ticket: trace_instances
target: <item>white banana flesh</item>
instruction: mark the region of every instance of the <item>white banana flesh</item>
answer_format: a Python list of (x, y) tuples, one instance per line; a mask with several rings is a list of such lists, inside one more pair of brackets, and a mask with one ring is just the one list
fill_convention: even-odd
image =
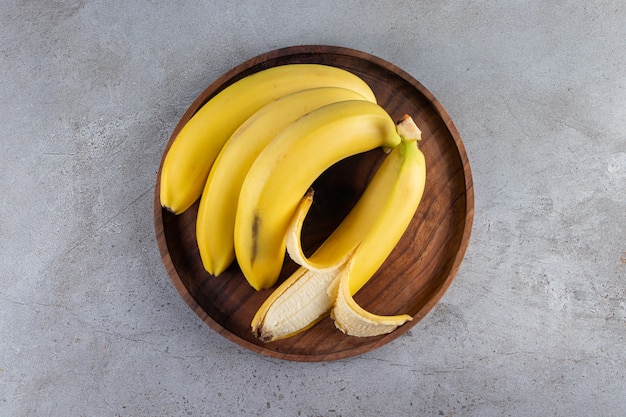
[(333, 305), (336, 295), (331, 289), (338, 285), (338, 273), (334, 270), (322, 272), (300, 269), (296, 273), (278, 287), (258, 310), (251, 323), (252, 331), (258, 338), (265, 342), (269, 342), (289, 337), (309, 328), (326, 315)]

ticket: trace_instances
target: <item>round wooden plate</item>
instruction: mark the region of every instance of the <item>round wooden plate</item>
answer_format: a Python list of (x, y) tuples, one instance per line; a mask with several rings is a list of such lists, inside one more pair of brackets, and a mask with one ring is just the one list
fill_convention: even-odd
[[(355, 296), (356, 301), (367, 310), (379, 314), (409, 313), (413, 320), (387, 335), (364, 338), (346, 336), (334, 327), (333, 321), (327, 317), (305, 332), (290, 338), (265, 344), (253, 336), (250, 326), (253, 316), (271, 290), (257, 291), (247, 284), (236, 263), (218, 278), (204, 272), (196, 244), (195, 225), (198, 203), (181, 215), (176, 216), (161, 208), (159, 192), (160, 168), (155, 186), (154, 217), (157, 242), (166, 269), (175, 287), (186, 302), (212, 329), (233, 342), (250, 350), (267, 356), (296, 361), (326, 361), (350, 357), (370, 351), (396, 339), (418, 323), (438, 302), (453, 280), (467, 248), (473, 220), (473, 184), (467, 156), (459, 134), (445, 110), (429, 91), (407, 73), (386, 61), (366, 53), (341, 47), (309, 45), (284, 48), (260, 55), (241, 64), (212, 83), (189, 107), (174, 130), (164, 152), (164, 156), (181, 128), (203, 104), (222, 89), (245, 76), (270, 67), (293, 63), (319, 63), (343, 68), (360, 76), (371, 86), (380, 104), (397, 120), (405, 113), (411, 115), (424, 133), (420, 145), (427, 162), (427, 182), (423, 198), (411, 224), (390, 256), (377, 273)], [(334, 229), (356, 201), (385, 155), (382, 151), (376, 150), (349, 158), (333, 166), (314, 183), (315, 200), (303, 229), (303, 244), (306, 250), (311, 251)], [(279, 284), (297, 268), (287, 258)]]

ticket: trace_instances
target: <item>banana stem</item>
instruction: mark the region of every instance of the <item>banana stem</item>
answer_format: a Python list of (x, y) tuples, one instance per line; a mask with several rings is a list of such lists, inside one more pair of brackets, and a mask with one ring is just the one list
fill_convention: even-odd
[(409, 115), (405, 114), (401, 120), (397, 124), (397, 131), (398, 133), (404, 141), (418, 141), (418, 142), (422, 139), (421, 135), (421, 131), (418, 127), (414, 121)]

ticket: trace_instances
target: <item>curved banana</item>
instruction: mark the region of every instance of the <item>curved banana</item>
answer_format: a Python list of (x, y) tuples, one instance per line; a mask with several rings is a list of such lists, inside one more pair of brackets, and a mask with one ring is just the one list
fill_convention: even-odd
[[(287, 241), (290, 256), (302, 266), (276, 289), (258, 310), (252, 322), (252, 331), (263, 340), (269, 341), (292, 336), (310, 327), (336, 305), (333, 316), (339, 316), (340, 327), (350, 334), (364, 332), (352, 329), (359, 324), (351, 324), (355, 315), (376, 322), (380, 316), (366, 314), (350, 299), (374, 274), (387, 258), (404, 233), (416, 211), (424, 191), (426, 176), (426, 165), (424, 157), (416, 144), (422, 134), (411, 119), (406, 117), (398, 126), (398, 131), (402, 137), (402, 142), (387, 155), (358, 201), (338, 227), (315, 252), (308, 260), (302, 252), (300, 241), (301, 227), (312, 199), (311, 195), (305, 196), (290, 224)], [(337, 304), (339, 288), (343, 288), (342, 299)], [(344, 269), (349, 262), (349, 273)], [(373, 332), (368, 328), (368, 334)]]
[[(398, 132), (404, 140), (388, 154), (357, 203), (338, 227), (303, 265), (311, 269), (340, 263), (347, 253), (358, 247), (354, 254), (350, 282), (350, 293), (355, 294), (381, 266), (398, 242), (412, 219), (422, 198), (426, 179), (426, 164), (423, 153), (418, 149), (418, 142), (421, 138), (421, 133), (411, 118), (406, 116), (398, 125)], [(300, 239), (292, 234), (291, 239)]]
[(266, 146), (252, 165), (243, 183), (237, 209), (234, 238), (236, 257), (243, 274), (251, 285), (257, 290), (271, 287), (276, 281), (281, 270), (285, 253), (285, 238), (287, 227), (300, 200), (317, 177), (331, 165), (349, 156), (379, 147), (394, 148), (400, 141), (400, 137), (396, 131), (394, 122), (383, 108), (371, 102), (351, 100), (330, 104), (309, 113), (287, 127)]
[(199, 198), (214, 160), (229, 137), (248, 117), (268, 103), (287, 94), (304, 89), (326, 86), (336, 86), (354, 90), (371, 100), (375, 101), (374, 95), (369, 86), (356, 75), (339, 68), (317, 64), (289, 64), (267, 69), (245, 77), (221, 91), (200, 108), (183, 127), (174, 140), (164, 159), (161, 171), (160, 195), (161, 205), (176, 214), (185, 211)]
[(336, 87), (321, 87), (300, 91), (287, 95), (268, 104), (255, 113), (240, 126), (227, 141), (214, 163), (201, 196), (196, 226), (196, 236), (200, 254), (205, 270), (216, 276), (220, 274), (231, 264), (235, 257), (233, 232), (235, 223), (235, 216), (240, 189), (248, 170), (264, 147), (284, 128), (297, 119), (315, 109), (334, 102), (350, 100), (367, 100), (363, 96), (352, 90)]

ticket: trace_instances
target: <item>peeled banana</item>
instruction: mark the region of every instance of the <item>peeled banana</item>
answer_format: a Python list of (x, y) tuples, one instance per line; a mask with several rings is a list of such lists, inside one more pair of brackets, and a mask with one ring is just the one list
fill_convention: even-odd
[(257, 311), (251, 323), (252, 331), (257, 337), (265, 342), (274, 341), (292, 336), (312, 326), (330, 310), (336, 298), (339, 275), (339, 270), (350, 258), (353, 252), (348, 253), (345, 258), (336, 264), (330, 265), (311, 265), (303, 254), (299, 243), (301, 228), (307, 213), (313, 201), (313, 190), (311, 189), (299, 203), (295, 214), (289, 226), (287, 242), (288, 246), (297, 240), (298, 251), (290, 250), (290, 255), (295, 262), (309, 267), (301, 267), (277, 288), (271, 294)]
[(389, 255), (406, 230), (421, 200), (425, 186), (426, 166), (424, 157), (416, 144), (422, 135), (413, 121), (406, 116), (398, 125), (398, 131), (403, 140), (385, 158), (359, 200), (345, 219), (308, 260), (302, 252), (300, 241), (301, 227), (313, 195), (305, 196), (291, 221), (286, 240), (290, 256), (302, 266), (275, 290), (259, 309), (252, 322), (252, 331), (263, 340), (270, 341), (291, 336), (308, 328), (332, 309), (337, 327), (350, 335), (370, 335), (383, 333), (411, 318), (404, 315), (390, 318), (369, 313), (358, 306), (351, 297), (372, 277)]
[(218, 277), (235, 259), (234, 243), (235, 216), (241, 188), (249, 169), (261, 151), (280, 131), (299, 118), (315, 109), (334, 102), (350, 100), (369, 100), (360, 94), (352, 90), (336, 87), (320, 87), (300, 91), (287, 95), (264, 106), (243, 123), (230, 137), (220, 152), (211, 169), (200, 200), (196, 226), (196, 236), (200, 254), (204, 267), (210, 273)]
[(352, 155), (380, 147), (393, 148), (401, 142), (394, 123), (386, 111), (378, 105), (368, 101), (350, 100), (327, 105), (313, 111), (297, 120), (279, 133), (261, 152), (251, 167), (242, 185), (237, 208), (234, 232), (235, 253), (240, 267), (248, 282), (257, 290), (274, 286), (282, 267), (285, 253), (285, 238), (288, 225), (300, 200), (317, 177), (329, 167), (338, 161)]
[[(418, 147), (418, 142), (421, 138), (421, 133), (412, 119), (405, 116), (397, 128), (402, 140), (386, 157), (357, 203), (338, 227), (303, 265), (312, 269), (337, 264), (358, 245), (358, 249), (354, 254), (350, 283), (350, 293), (355, 294), (378, 269), (389, 255), (406, 230), (421, 200), (425, 186), (426, 176), (426, 164), (423, 154)], [(290, 239), (299, 242), (299, 236), (290, 233)]]
[(359, 77), (343, 69), (319, 64), (288, 64), (267, 69), (245, 77), (221, 91), (200, 108), (184, 126), (172, 143), (163, 161), (160, 180), (160, 199), (161, 205), (176, 214), (184, 212), (200, 197), (213, 162), (229, 137), (248, 117), (270, 102), (290, 93), (305, 89), (326, 86), (342, 87), (353, 90), (372, 101), (376, 99), (369, 86)]

